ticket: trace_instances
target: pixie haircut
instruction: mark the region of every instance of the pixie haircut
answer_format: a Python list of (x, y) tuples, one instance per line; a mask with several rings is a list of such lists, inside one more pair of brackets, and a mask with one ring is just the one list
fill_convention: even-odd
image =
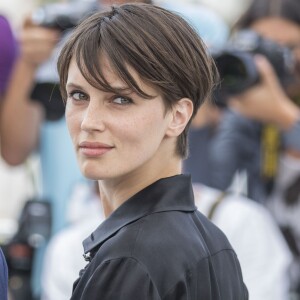
[[(126, 88), (145, 98), (145, 101), (150, 101), (153, 96), (145, 93), (131, 75), (130, 69), (134, 69), (139, 75), (143, 82), (153, 87), (162, 96), (166, 109), (171, 109), (176, 102), (185, 97), (192, 100), (194, 108), (192, 118), (204, 100), (210, 96), (217, 73), (215, 65), (204, 44), (194, 29), (181, 17), (163, 8), (152, 5), (135, 3), (112, 7), (109, 11), (98, 12), (83, 21), (74, 31), (62, 49), (58, 61), (58, 70), (60, 78), (60, 86), (63, 99), (67, 98), (65, 87), (67, 82), (69, 65), (72, 58), (74, 58), (80, 71), (89, 84), (100, 90), (116, 93), (122, 92), (111, 87), (104, 76), (100, 60), (100, 55), (104, 55), (108, 60), (115, 74), (126, 84)], [(183, 158), (187, 157), (187, 132), (191, 119), (184, 131), (177, 139), (176, 154)]]

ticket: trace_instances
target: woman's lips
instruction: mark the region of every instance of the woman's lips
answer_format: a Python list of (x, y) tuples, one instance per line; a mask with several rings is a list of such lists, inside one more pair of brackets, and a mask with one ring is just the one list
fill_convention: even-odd
[(109, 145), (101, 143), (95, 142), (81, 142), (79, 145), (79, 149), (80, 153), (86, 156), (92, 157), (96, 157), (101, 156), (109, 151), (113, 149), (113, 147)]

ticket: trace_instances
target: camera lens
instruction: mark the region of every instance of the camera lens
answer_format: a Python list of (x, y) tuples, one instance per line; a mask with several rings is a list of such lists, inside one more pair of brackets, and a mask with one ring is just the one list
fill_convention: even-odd
[(248, 53), (244, 52), (234, 51), (225, 52), (214, 58), (218, 69), (220, 74), (221, 82), (221, 87), (226, 93), (231, 94), (236, 94), (241, 92), (253, 85), (258, 81), (258, 72), (255, 66), (252, 55)]
[(227, 87), (231, 89), (237, 86), (244, 81), (247, 77), (247, 71), (245, 66), (241, 60), (237, 57), (232, 56), (228, 55), (224, 55), (226, 56), (221, 57), (218, 63), (218, 67), (219, 66), (221, 71), (220, 74), (222, 79), (223, 79), (222, 83)]

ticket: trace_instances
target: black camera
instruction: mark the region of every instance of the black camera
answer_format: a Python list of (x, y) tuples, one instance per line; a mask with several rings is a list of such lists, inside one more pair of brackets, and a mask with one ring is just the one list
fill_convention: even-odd
[(24, 300), (35, 299), (32, 290), (31, 282), (34, 259), (34, 254), (37, 249), (45, 245), (46, 241), (50, 238), (52, 221), (51, 204), (47, 200), (34, 199), (27, 200), (21, 212), (18, 226), (18, 230), (15, 234), (6, 244), (2, 246), (7, 262), (9, 270), (9, 289), (12, 299)]
[(58, 29), (62, 31), (73, 28), (77, 25), (85, 18), (89, 16), (100, 9), (100, 6), (97, 1), (79, 1), (63, 3), (57, 3), (47, 4), (38, 8), (38, 9), (34, 11), (31, 17), (34, 24), (50, 28), (54, 28)]
[(287, 85), (293, 78), (293, 74), (295, 66), (295, 62), (293, 54), (289, 49), (278, 44), (259, 35), (255, 32), (250, 30), (242, 30), (235, 34), (229, 42), (227, 46), (220, 50), (212, 53), (219, 72), (221, 81), (219, 86), (216, 90), (216, 97), (217, 104), (225, 105), (226, 99), (227, 96), (237, 94), (242, 92), (259, 82), (259, 74), (254, 61), (254, 54), (260, 54), (266, 57), (273, 67), (279, 79), (283, 86)]
[(15, 241), (26, 243), (34, 248), (37, 248), (44, 244), (49, 238), (51, 234), (52, 218), (51, 205), (49, 201), (33, 199), (26, 202), (21, 213), (19, 223), (19, 229), (13, 239)]

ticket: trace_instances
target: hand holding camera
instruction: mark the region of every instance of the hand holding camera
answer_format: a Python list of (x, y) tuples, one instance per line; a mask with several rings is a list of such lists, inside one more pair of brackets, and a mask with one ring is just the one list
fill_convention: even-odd
[(259, 83), (239, 94), (230, 96), (228, 102), (229, 106), (243, 115), (249, 118), (257, 120), (264, 123), (274, 123), (284, 130), (290, 127), (299, 119), (299, 109), (288, 97), (282, 87), (273, 68), (268, 60), (264, 56), (258, 55), (255, 58), (255, 62), (260, 78)]
[(34, 24), (31, 18), (27, 18), (24, 23), (22, 30), (20, 34), (20, 56), (26, 63), (29, 67), (36, 68), (41, 64), (47, 60), (50, 56), (53, 50), (60, 38), (60, 32), (55, 29), (45, 28), (45, 27)]
[(76, 2), (56, 3), (52, 3), (44, 5), (35, 10), (32, 15), (32, 20), (34, 24), (42, 26), (46, 28), (53, 28), (62, 31), (68, 30), (73, 28), (78, 25), (81, 21), (102, 8), (101, 7), (97, 0), (82, 0)]
[(252, 30), (242, 30), (235, 34), (226, 47), (220, 51), (214, 54), (215, 61), (219, 71), (221, 80), (220, 86), (216, 93), (216, 103), (222, 107), (228, 106), (245, 116), (263, 123), (273, 123), (277, 125), (282, 129), (289, 129), (299, 118), (299, 109), (295, 103), (290, 99), (287, 93), (287, 87), (295, 81), (296, 59), (291, 51), (287, 48), (261, 36)]

